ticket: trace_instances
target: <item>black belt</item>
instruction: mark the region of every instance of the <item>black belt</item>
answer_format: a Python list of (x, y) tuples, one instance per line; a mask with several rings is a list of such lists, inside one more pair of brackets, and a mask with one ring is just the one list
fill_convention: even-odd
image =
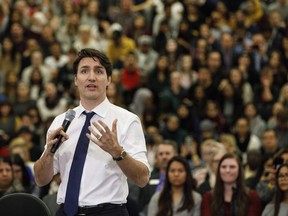
[[(92, 206), (86, 206), (78, 207), (78, 214), (76, 215), (83, 215), (97, 213), (102, 211), (119, 207), (125, 206), (125, 204), (119, 204), (107, 203), (103, 203), (101, 204), (100, 204)], [(62, 204), (61, 203), (60, 208), (64, 208), (64, 204)]]

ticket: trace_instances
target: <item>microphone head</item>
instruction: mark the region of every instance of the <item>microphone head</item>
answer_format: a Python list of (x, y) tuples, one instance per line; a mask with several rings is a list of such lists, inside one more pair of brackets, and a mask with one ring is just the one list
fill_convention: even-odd
[(72, 121), (75, 117), (76, 113), (73, 109), (69, 109), (66, 113), (65, 115), (65, 119), (69, 121)]

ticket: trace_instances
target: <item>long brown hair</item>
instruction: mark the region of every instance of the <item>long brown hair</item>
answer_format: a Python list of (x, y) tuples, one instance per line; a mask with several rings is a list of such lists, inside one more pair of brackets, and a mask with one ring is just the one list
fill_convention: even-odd
[[(224, 160), (229, 159), (235, 159), (237, 162), (239, 169), (238, 178), (237, 176), (236, 182), (236, 186), (235, 193), (237, 193), (237, 196), (235, 196), (235, 206), (237, 206), (237, 216), (245, 216), (248, 208), (249, 198), (247, 190), (245, 186), (245, 184), (243, 172), (243, 168), (241, 164), (241, 162), (238, 156), (234, 154), (230, 153), (226, 153), (221, 159), (217, 170), (216, 181), (214, 189), (212, 195), (212, 201), (211, 205), (212, 213), (214, 216), (218, 216), (223, 215), (224, 207), (224, 190), (225, 192), (224, 183), (222, 179), (221, 180), (220, 169), (221, 165)], [(233, 196), (232, 198), (232, 203), (233, 201)]]
[(279, 184), (279, 180), (278, 180), (280, 172), (280, 170), (284, 167), (288, 168), (288, 164), (284, 163), (285, 164), (281, 164), (279, 168), (277, 169), (276, 174), (276, 191), (274, 203), (274, 216), (277, 216), (279, 212), (280, 209), (280, 205), (284, 198), (284, 191), (281, 190)]
[(184, 200), (183, 205), (176, 211), (180, 212), (186, 210), (190, 211), (194, 206), (195, 203), (192, 195), (192, 191), (194, 190), (196, 186), (195, 181), (192, 177), (192, 176), (188, 162), (182, 157), (180, 156), (175, 156), (169, 160), (166, 170), (166, 176), (164, 184), (163, 189), (161, 192), (158, 203), (159, 209), (156, 215), (157, 216), (172, 216), (173, 214), (173, 207), (171, 189), (171, 184), (168, 178), (168, 172), (172, 163), (176, 161), (177, 162), (181, 163), (184, 167), (186, 174), (186, 179), (183, 186), (183, 194)]

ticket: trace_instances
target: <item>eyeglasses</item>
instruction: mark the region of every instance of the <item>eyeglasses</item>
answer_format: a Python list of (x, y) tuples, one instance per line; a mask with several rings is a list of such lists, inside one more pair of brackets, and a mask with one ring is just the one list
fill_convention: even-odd
[(288, 178), (288, 173), (284, 173), (286, 174), (279, 174), (278, 177), (280, 179)]

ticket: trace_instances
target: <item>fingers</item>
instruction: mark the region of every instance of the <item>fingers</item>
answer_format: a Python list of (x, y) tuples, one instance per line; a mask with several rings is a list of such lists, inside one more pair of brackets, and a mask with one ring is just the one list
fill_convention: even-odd
[[(104, 135), (104, 133), (108, 133), (107, 134), (111, 133), (110, 129), (103, 121), (99, 120), (98, 122), (93, 122), (93, 124), (97, 129), (101, 135)], [(112, 132), (116, 133), (117, 135), (117, 121), (119, 120), (115, 119), (113, 122), (112, 127)]]
[(103, 136), (107, 136), (111, 132), (109, 128), (103, 121), (100, 120), (96, 122), (93, 122), (93, 124), (96, 130), (90, 130), (93, 135), (98, 139), (96, 140), (100, 140)]
[(48, 137), (48, 141), (51, 140), (55, 139), (58, 134), (62, 134), (61, 133), (62, 130), (64, 134), (63, 127), (60, 127), (50, 133)]
[(112, 124), (111, 130), (103, 121), (100, 120), (96, 122), (93, 122), (91, 126), (89, 128), (90, 134), (88, 133), (86, 134), (88, 138), (89, 139), (103, 150), (112, 155), (115, 155), (115, 149), (120, 149), (121, 147), (118, 141), (117, 136), (117, 119), (115, 119)]
[(58, 141), (59, 138), (62, 137), (61, 142), (61, 143), (65, 141), (69, 138), (67, 134), (63, 131), (63, 127), (60, 127), (52, 131), (51, 132), (48, 136), (47, 142), (48, 146), (51, 146)]
[(102, 137), (102, 135), (97, 128), (97, 126), (95, 122), (91, 123), (96, 127), (89, 126), (88, 128), (90, 132), (90, 135), (88, 132), (86, 135), (88, 138), (89, 139), (95, 143), (98, 144), (99, 141)]
[(116, 135), (117, 138), (117, 125), (118, 119), (116, 119), (113, 121), (112, 128), (112, 133), (113, 131)]
[(97, 134), (96, 138), (99, 140), (102, 138), (102, 135)]
[(109, 128), (103, 121), (99, 120), (98, 123), (97, 127), (98, 126), (97, 128), (101, 134), (106, 132), (109, 133), (110, 133), (110, 129)]
[[(93, 142), (97, 144), (99, 141), (94, 134), (95, 132), (92, 131), (91, 127), (89, 127), (89, 129), (91, 133), (92, 134), (87, 133), (86, 135), (88, 139), (89, 139)], [(92, 136), (93, 133), (94, 136)]]
[[(112, 132), (110, 129), (103, 121), (99, 120), (100, 121), (94, 122), (92, 123), (94, 127), (89, 127), (89, 129), (91, 133), (92, 136), (90, 136), (87, 134), (88, 138), (90, 137), (90, 139), (96, 143), (99, 143), (99, 141), (103, 142), (111, 140), (112, 137), (117, 137), (117, 129), (116, 131), (117, 124), (117, 120), (114, 120), (112, 126)], [(94, 138), (96, 139), (93, 139)]]

